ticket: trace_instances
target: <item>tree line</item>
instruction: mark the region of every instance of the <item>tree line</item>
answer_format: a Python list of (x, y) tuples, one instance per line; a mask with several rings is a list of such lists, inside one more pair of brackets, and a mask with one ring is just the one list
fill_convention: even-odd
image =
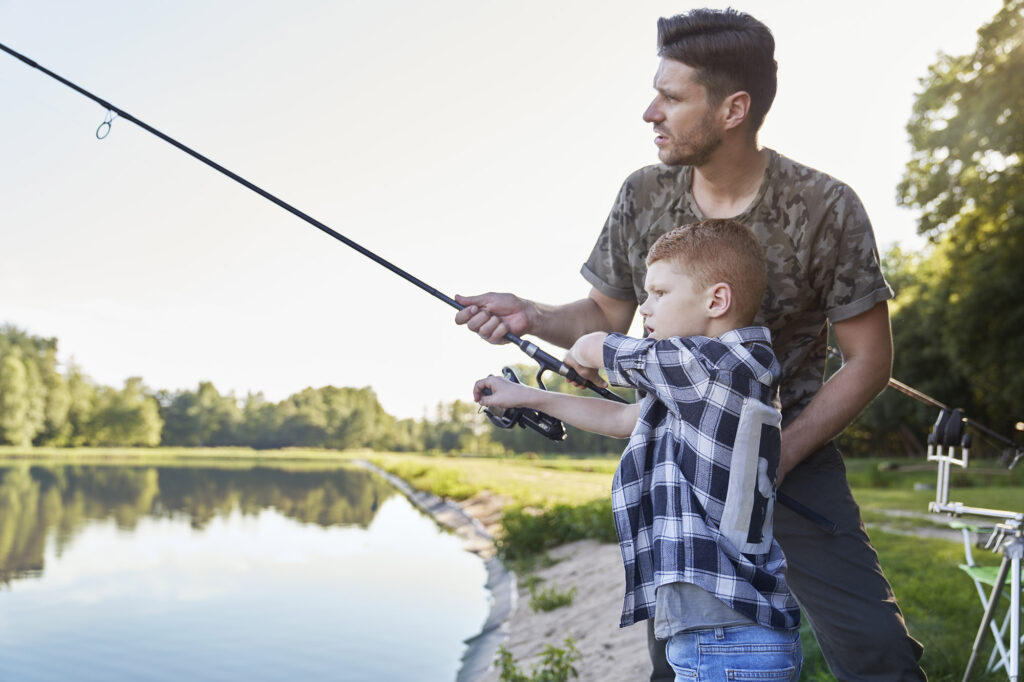
[[(900, 205), (920, 211), (919, 232), (928, 239), (926, 247), (915, 254), (896, 247), (883, 255), (883, 270), (898, 295), (890, 305), (895, 349), (894, 376), (1001, 433), (1012, 434), (1024, 415), (1024, 345), (1019, 339), (1024, 330), (1024, 119), (1017, 112), (1024, 111), (1024, 0), (1007, 0), (992, 21), (979, 29), (977, 49), (965, 56), (940, 55), (922, 81), (907, 128), (913, 151), (896, 195)], [(432, 418), (399, 420), (384, 412), (371, 388), (308, 388), (274, 404), (257, 393), (241, 399), (220, 393), (206, 381), (193, 390), (152, 391), (138, 378), (131, 378), (119, 389), (95, 385), (76, 367), (58, 371), (55, 339), (36, 338), (11, 326), (0, 330), (0, 442), (22, 445), (239, 445), (261, 448), (294, 446), (428, 451), (609, 453), (621, 451), (622, 442), (570, 429), (567, 441), (558, 444), (521, 429), (501, 430), (490, 427), (473, 403), (439, 404)], [(840, 439), (847, 454), (919, 454), (938, 411), (889, 389), (870, 405)], [(555, 376), (549, 388), (566, 391), (565, 381)]]
[[(200, 382), (195, 389), (152, 390), (138, 376), (127, 379), (121, 388), (98, 385), (73, 364), (61, 369), (57, 357), (58, 339), (38, 337), (11, 325), (0, 327), (0, 443), (21, 446), (164, 446), (197, 447), (241, 446), (262, 449), (294, 447), (412, 451), (471, 452), (485, 454), (528, 452), (605, 453), (622, 449), (618, 441), (573, 429), (565, 442), (555, 443), (520, 428), (502, 430), (494, 428), (473, 402), (458, 401), (438, 404), (432, 416), (421, 419), (398, 419), (384, 411), (371, 387), (308, 387), (278, 402), (269, 401), (260, 393), (251, 393), (242, 398), (219, 392), (212, 382)], [(549, 383), (552, 390), (569, 390), (565, 380), (558, 376)], [(529, 375), (529, 367), (519, 367), (520, 374)]]
[[(895, 352), (893, 376), (951, 406), (964, 408), (969, 417), (1006, 436), (1020, 436), (1017, 426), (1024, 418), (1024, 343), (1024, 176), (1024, 80), (1024, 0), (1007, 0), (991, 22), (979, 28), (976, 50), (963, 56), (941, 55), (923, 78), (907, 128), (913, 151), (896, 195), (900, 205), (920, 211), (918, 231), (929, 240), (926, 248), (916, 253), (894, 248), (884, 258), (884, 269), (898, 296), (891, 305)], [(907, 449), (910, 434), (922, 440), (939, 412), (889, 389), (869, 407), (847, 433), (845, 438), (861, 451)], [(981, 441), (975, 433), (975, 444), (985, 444), (990, 452), (1002, 449), (998, 443)]]

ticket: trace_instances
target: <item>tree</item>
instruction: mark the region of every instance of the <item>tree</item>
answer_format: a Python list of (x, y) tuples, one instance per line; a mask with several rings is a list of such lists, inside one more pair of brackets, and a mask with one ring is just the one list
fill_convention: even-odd
[(924, 79), (907, 128), (914, 151), (897, 192), (901, 204), (922, 210), (918, 231), (931, 239), (932, 247), (917, 267), (923, 274), (907, 303), (901, 300), (893, 322), (898, 344), (897, 364), (902, 352), (929, 359), (909, 373), (924, 378), (945, 374), (967, 386), (967, 395), (936, 396), (948, 403), (972, 402), (977, 417), (1004, 431), (1021, 418), (1021, 398), (1024, 394), (1024, 344), (1017, 342), (1024, 325), (1024, 167), (1024, 47), (1024, 0), (1007, 0), (992, 21), (978, 30), (979, 40), (974, 53), (962, 56), (941, 55)]
[(134, 445), (153, 446), (159, 445), (163, 422), (159, 415), (159, 409), (156, 399), (151, 396), (139, 377), (133, 377), (126, 380), (122, 390), (105, 387), (100, 389), (95, 410), (89, 423), (90, 445), (128, 446)]
[(21, 357), (20, 349), (14, 348), (5, 354), (0, 361), (0, 439), (13, 445), (30, 446), (35, 430), (30, 422), (31, 403), (26, 369)]

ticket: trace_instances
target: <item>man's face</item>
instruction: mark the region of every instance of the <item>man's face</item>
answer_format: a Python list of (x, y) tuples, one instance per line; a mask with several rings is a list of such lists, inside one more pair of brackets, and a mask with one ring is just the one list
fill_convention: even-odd
[(655, 75), (654, 86), (657, 94), (642, 116), (643, 120), (654, 125), (659, 158), (665, 165), (682, 165), (701, 166), (707, 163), (723, 139), (723, 131), (715, 119), (715, 108), (708, 104), (706, 88), (696, 81), (697, 70), (675, 60), (663, 58)]
[(704, 293), (699, 290), (694, 280), (682, 271), (677, 263), (666, 260), (659, 260), (648, 266), (644, 287), (649, 295), (639, 309), (644, 321), (644, 326), (650, 336), (659, 340), (676, 336), (687, 336), (706, 335), (709, 325), (709, 319)]

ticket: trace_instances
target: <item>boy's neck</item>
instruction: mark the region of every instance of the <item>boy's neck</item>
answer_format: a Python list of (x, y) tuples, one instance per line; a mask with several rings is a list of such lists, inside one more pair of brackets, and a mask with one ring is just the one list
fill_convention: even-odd
[(722, 318), (713, 318), (708, 320), (707, 333), (706, 335), (711, 338), (715, 338), (730, 331), (742, 328), (751, 325), (742, 323), (732, 319)]

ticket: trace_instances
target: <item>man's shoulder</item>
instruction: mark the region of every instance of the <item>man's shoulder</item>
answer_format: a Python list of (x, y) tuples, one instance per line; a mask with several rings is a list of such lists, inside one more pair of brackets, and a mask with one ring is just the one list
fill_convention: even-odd
[(796, 161), (776, 151), (770, 150), (774, 158), (771, 167), (774, 183), (778, 189), (787, 194), (800, 195), (806, 198), (816, 197), (826, 202), (857, 199), (854, 190), (845, 182), (819, 169)]
[(653, 164), (636, 170), (627, 177), (623, 184), (623, 192), (627, 192), (637, 200), (649, 202), (677, 197), (687, 186), (686, 179), (690, 176), (691, 169), (687, 166), (669, 166), (662, 164)]

